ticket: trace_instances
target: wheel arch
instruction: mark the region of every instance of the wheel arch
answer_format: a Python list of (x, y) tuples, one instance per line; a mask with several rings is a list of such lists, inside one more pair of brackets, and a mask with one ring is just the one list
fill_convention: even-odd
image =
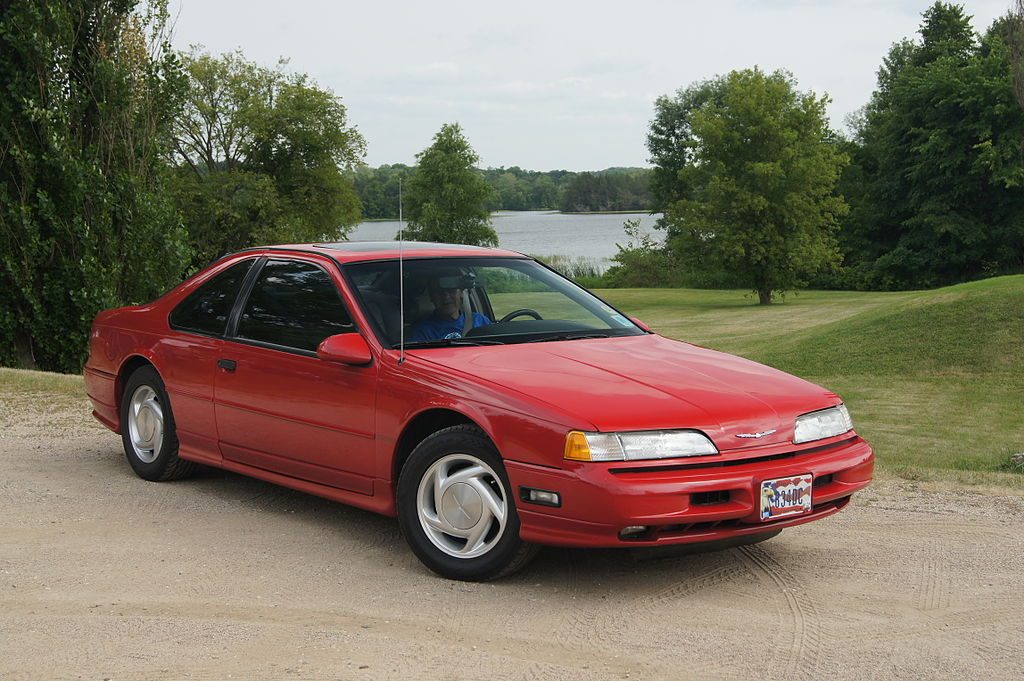
[(391, 479), (396, 482), (406, 462), (414, 449), (425, 439), (434, 433), (449, 427), (460, 425), (471, 425), (477, 427), (493, 442), (493, 438), (480, 423), (464, 413), (451, 408), (443, 407), (432, 407), (418, 413), (408, 421), (397, 440), (392, 458)]
[(159, 373), (152, 361), (143, 355), (136, 354), (127, 357), (120, 367), (117, 374), (115, 382), (115, 404), (119, 418), (120, 418), (124, 389), (129, 377), (138, 369), (145, 366), (149, 366)]

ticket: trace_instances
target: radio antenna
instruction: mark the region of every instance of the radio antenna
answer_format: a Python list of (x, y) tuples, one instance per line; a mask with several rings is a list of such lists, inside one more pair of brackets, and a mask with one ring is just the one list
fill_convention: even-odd
[(404, 346), (404, 313), (405, 309), (404, 300), (404, 271), (403, 248), (404, 238), (402, 204), (402, 179), (400, 175), (399, 180), (399, 287), (400, 291), (399, 295), (400, 301), (400, 353), (398, 362), (399, 366), (405, 362)]

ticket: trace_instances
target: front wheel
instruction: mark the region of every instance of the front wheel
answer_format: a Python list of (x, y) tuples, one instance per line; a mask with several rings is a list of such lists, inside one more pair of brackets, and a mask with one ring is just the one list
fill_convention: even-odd
[(470, 581), (484, 581), (509, 575), (521, 568), (536, 554), (537, 547), (524, 543), (519, 537), (519, 522), (509, 483), (499, 454), (489, 439), (475, 426), (456, 426), (434, 433), (418, 445), (403, 468), (398, 484), (398, 517), (404, 536), (417, 557), (430, 569), (447, 578)]

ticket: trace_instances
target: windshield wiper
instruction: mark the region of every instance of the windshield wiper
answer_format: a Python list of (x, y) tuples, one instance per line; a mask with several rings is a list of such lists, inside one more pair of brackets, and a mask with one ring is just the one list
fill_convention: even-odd
[(568, 333), (560, 334), (534, 339), (528, 342), (534, 343), (539, 342), (577, 340), (599, 338), (607, 338), (610, 336), (606, 333), (594, 332), (585, 332), (583, 333)]
[[(423, 341), (409, 342), (405, 343), (405, 348), (429, 348), (459, 346), (473, 346), (496, 345), (503, 345), (501, 341), (482, 339), (465, 338), (460, 338), (442, 339)], [(392, 344), (392, 349), (399, 349), (400, 344)]]

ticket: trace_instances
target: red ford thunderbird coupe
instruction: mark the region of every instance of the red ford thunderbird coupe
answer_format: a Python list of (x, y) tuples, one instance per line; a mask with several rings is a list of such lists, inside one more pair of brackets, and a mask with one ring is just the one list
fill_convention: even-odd
[(512, 251), (436, 244), (406, 244), (401, 258), (397, 243), (347, 243), (259, 247), (224, 257), (151, 304), (104, 311), (94, 321), (85, 376), (96, 419), (121, 435), (129, 464), (145, 480), (162, 481), (186, 477), (197, 464), (219, 467), (397, 518), (411, 548), (427, 567), (451, 579), (484, 580), (506, 575), (524, 565), (540, 545), (607, 547), (750, 543), (837, 512), (872, 478), (873, 450), (853, 430), (849, 413), (837, 395), (791, 375), (736, 357), (662, 337), (540, 263)]

